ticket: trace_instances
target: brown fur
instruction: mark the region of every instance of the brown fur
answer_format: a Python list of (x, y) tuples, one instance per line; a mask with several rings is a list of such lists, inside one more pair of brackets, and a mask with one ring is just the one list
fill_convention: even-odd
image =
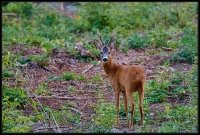
[[(111, 55), (109, 55), (108, 60), (107, 62), (103, 63), (103, 68), (105, 72), (108, 77), (114, 91), (115, 92), (116, 106), (117, 117), (116, 118), (116, 125), (119, 126), (119, 96), (121, 92), (122, 92), (124, 100), (125, 110), (127, 118), (127, 123), (128, 121), (129, 127), (129, 128), (133, 128), (134, 124), (133, 122), (134, 104), (134, 100), (132, 96), (133, 91), (134, 92), (138, 92), (139, 96), (139, 103), (141, 118), (141, 125), (143, 125), (143, 118), (144, 114), (143, 109), (144, 87), (145, 79), (145, 74), (143, 68), (139, 66), (135, 65), (127, 66), (129, 65), (120, 65), (113, 62), (112, 59)], [(129, 123), (128, 114), (128, 106), (131, 105), (131, 118), (130, 125)]]

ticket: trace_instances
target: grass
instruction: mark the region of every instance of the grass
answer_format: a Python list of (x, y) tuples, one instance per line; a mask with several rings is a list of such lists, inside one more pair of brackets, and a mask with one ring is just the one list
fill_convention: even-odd
[(115, 104), (107, 103), (103, 102), (99, 104), (98, 107), (95, 108), (96, 114), (93, 119), (94, 123), (94, 125), (92, 129), (92, 132), (110, 132), (111, 129), (114, 124), (115, 120)]
[(79, 74), (72, 71), (68, 72), (65, 72), (63, 73), (61, 78), (66, 81), (73, 80), (81, 81), (85, 81), (86, 79), (86, 78), (83, 74)]
[[(110, 33), (114, 33), (116, 47), (124, 52), (128, 52), (130, 49), (143, 48), (158, 48), (158, 49), (145, 51), (149, 55), (162, 55), (160, 48), (164, 47), (171, 48), (170, 59), (161, 64), (167, 69), (174, 63), (187, 63), (192, 66), (192, 70), (185, 73), (181, 72), (168, 73), (166, 70), (158, 71), (155, 79), (147, 81), (145, 88), (145, 97), (144, 101), (145, 117), (144, 122), (145, 126), (136, 128), (137, 132), (157, 132), (161, 133), (176, 132), (197, 132), (197, 103), (198, 105), (197, 84), (198, 73), (197, 62), (198, 58), (197, 53), (197, 3), (193, 2), (172, 3), (166, 2), (167, 3), (155, 2), (151, 3), (143, 2), (142, 3), (136, 2), (115, 3), (103, 2), (96, 3), (84, 2), (80, 2), (74, 5), (75, 11), (75, 16), (67, 16), (49, 7), (48, 3), (42, 3), (37, 6), (32, 2), (21, 2), (19, 3), (11, 2), (7, 5), (2, 7), (2, 13), (15, 13), (17, 16), (12, 16), (2, 15), (2, 46), (3, 50), (2, 55), (2, 81), (3, 79), (2, 123), (4, 132), (29, 132), (33, 123), (43, 119), (42, 114), (38, 112), (25, 116), (22, 111), (23, 106), (30, 102), (25, 91), (21, 85), (14, 87), (7, 86), (7, 81), (15, 77), (16, 81), (22, 79), (23, 75), (16, 72), (18, 63), (25, 64), (31, 61), (36, 63), (41, 67), (49, 66), (49, 59), (52, 55), (54, 49), (63, 50), (70, 57), (76, 58), (80, 63), (87, 62), (95, 64), (100, 54), (99, 49), (94, 41), (97, 37), (95, 32), (99, 31), (107, 42)], [(100, 100), (95, 108), (95, 115), (88, 129), (92, 132), (110, 132), (114, 124), (115, 116), (115, 107), (114, 103), (106, 103), (105, 100)], [(88, 82), (100, 84), (104, 79), (96, 73), (90, 80), (84, 75), (74, 72), (65, 72), (59, 77), (52, 75), (47, 78), (47, 80)], [(60, 111), (53, 110), (56, 120), (61, 124), (71, 124), (77, 125), (80, 121), (80, 116), (71, 112), (70, 109), (64, 108)], [(29, 55), (25, 60), (20, 51), (16, 53), (12, 52), (11, 48), (20, 44), (25, 48), (37, 47), (44, 51), (39, 55)], [(52, 95), (48, 91), (46, 83), (40, 85), (34, 92), (38, 95)], [(78, 42), (82, 43), (84, 49), (90, 52), (91, 56), (83, 57), (75, 48)], [(189, 101), (185, 105), (168, 102), (170, 95), (178, 99), (184, 97)], [(134, 120), (136, 123), (140, 120), (138, 107), (136, 103), (135, 116)], [(157, 109), (155, 114), (151, 111), (151, 107), (158, 104), (165, 109)], [(103, 93), (99, 90), (96, 97), (104, 98)], [(75, 88), (71, 86), (68, 90), (73, 94), (75, 93)], [(120, 108), (120, 116), (123, 117), (124, 113), (123, 107)], [(37, 104), (31, 101), (31, 105), (37, 108)], [(138, 102), (138, 97), (135, 93), (135, 101)], [(82, 132), (81, 127), (76, 132)], [(176, 84), (176, 88), (171, 86)]]
[(7, 86), (3, 86), (2, 91), (3, 89), (3, 93), (2, 110), (2, 120), (3, 124), (2, 127), (5, 133), (6, 132), (27, 132), (31, 129), (32, 120), (28, 117), (23, 115), (22, 111), (19, 109), (26, 106), (29, 100), (24, 90), (20, 88), (12, 88)]

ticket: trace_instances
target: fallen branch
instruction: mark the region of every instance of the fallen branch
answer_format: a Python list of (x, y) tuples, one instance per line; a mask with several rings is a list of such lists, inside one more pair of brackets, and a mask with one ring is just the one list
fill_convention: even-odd
[(108, 87), (112, 88), (112, 87), (108, 85), (105, 85), (100, 87), (101, 89), (110, 88)]
[(170, 48), (162, 47), (163, 50), (168, 51), (172, 51), (172, 48)]
[(154, 78), (157, 76), (147, 76), (147, 79)]
[[(85, 92), (90, 93), (95, 93), (97, 91), (90, 91), (80, 90), (76, 91), (82, 93), (87, 93)], [(63, 92), (67, 92), (67, 90), (52, 90), (52, 92), (62, 93)]]
[(172, 88), (181, 87), (185, 87), (186, 88), (190, 86), (186, 85), (171, 85), (168, 87)]
[(95, 67), (94, 63), (93, 65), (90, 65), (87, 69), (82, 72), (83, 75), (85, 73), (92, 68), (94, 65)]
[(17, 16), (17, 14), (15, 13), (3, 13), (3, 15), (8, 16)]
[[(55, 126), (53, 127), (45, 127), (34, 129), (33, 132), (39, 132), (49, 130), (51, 131), (56, 129), (54, 128), (58, 128), (56, 127)], [(66, 126), (63, 126), (59, 127), (59, 128), (63, 129), (67, 129), (71, 130), (71, 128)]]
[(68, 109), (70, 109), (82, 115), (82, 112), (78, 111), (78, 110), (71, 107)]
[[(54, 96), (36, 96), (37, 99), (38, 98), (49, 98), (60, 99), (64, 99), (62, 100), (66, 99), (77, 100), (82, 100), (95, 99), (93, 98), (98, 99), (100, 98), (98, 97), (94, 97), (90, 98), (86, 97), (88, 98), (82, 98), (72, 97), (68, 97)], [(29, 96), (29, 98), (31, 98), (36, 97), (34, 96)]]

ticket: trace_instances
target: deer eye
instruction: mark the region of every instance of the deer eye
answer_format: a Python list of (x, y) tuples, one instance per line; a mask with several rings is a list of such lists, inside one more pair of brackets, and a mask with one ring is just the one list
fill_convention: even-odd
[(110, 52), (107, 53), (110, 54)]
[(100, 53), (103, 54), (103, 52)]

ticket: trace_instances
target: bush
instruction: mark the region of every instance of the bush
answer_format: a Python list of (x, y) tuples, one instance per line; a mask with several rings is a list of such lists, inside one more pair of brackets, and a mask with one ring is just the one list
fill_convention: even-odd
[(87, 20), (87, 24), (88, 23), (86, 27), (91, 30), (93, 28), (97, 28), (102, 29), (106, 27), (107, 26), (109, 26), (108, 19), (109, 19), (109, 15), (107, 13), (107, 9), (109, 9), (110, 5), (107, 3), (97, 2), (99, 3), (83, 3), (82, 5), (82, 9), (80, 9), (79, 14), (82, 19), (79, 21), (83, 20)]
[(141, 48), (145, 47), (149, 45), (149, 37), (145, 35), (139, 34), (135, 34), (131, 36), (128, 40), (128, 48), (134, 49), (137, 48)]
[(166, 99), (168, 92), (169, 82), (161, 82), (159, 83), (154, 80), (150, 80), (148, 84), (148, 92), (149, 90), (147, 98), (148, 102), (153, 103), (158, 103), (166, 101)]
[(10, 2), (6, 7), (5, 9), (7, 12), (16, 13), (20, 16), (23, 17), (31, 18), (29, 17), (31, 17), (33, 13), (33, 8), (34, 10), (32, 3), (28, 2), (21, 2), (13, 3), (15, 2)]
[(58, 20), (58, 15), (57, 17), (56, 13), (52, 13), (50, 14), (49, 14), (44, 18), (43, 23), (44, 24), (48, 26), (53, 26), (58, 24), (59, 23)]
[(20, 88), (12, 88), (5, 86), (4, 85), (2, 89), (3, 91), (3, 98), (8, 98), (6, 99), (10, 102), (16, 102), (14, 103), (18, 104), (19, 107), (22, 107), (27, 103), (28, 99), (24, 89)]
[(3, 85), (2, 91), (3, 95), (2, 108), (2, 120), (3, 132), (13, 132), (17, 133), (22, 132), (27, 132), (31, 130), (31, 126), (32, 122), (28, 117), (24, 116), (24, 114), (19, 110), (17, 109), (24, 107), (28, 102), (28, 98), (25, 92), (22, 88), (11, 88)]
[(161, 26), (157, 26), (157, 27), (149, 31), (148, 30), (148, 35), (149, 35), (151, 40), (150, 41), (151, 44), (156, 46), (157, 47), (165, 46), (167, 45), (167, 41), (169, 37), (170, 36), (166, 33), (166, 29)]
[(187, 62), (191, 64), (194, 63), (194, 60), (197, 55), (196, 49), (188, 46), (182, 46), (182, 48), (175, 52), (172, 56), (172, 60), (176, 62)]
[(162, 123), (160, 129), (159, 127), (159, 132), (171, 132), (169, 133), (175, 132), (179, 132), (177, 133), (184, 132), (196, 132), (197, 128), (197, 120), (196, 122), (197, 116), (197, 106), (177, 106), (177, 107), (170, 109), (167, 111), (161, 112), (163, 113), (159, 115), (161, 115), (166, 119), (165, 122)]
[(183, 30), (184, 34), (181, 40), (181, 44), (178, 50), (173, 53), (172, 56), (172, 60), (176, 62), (187, 62), (191, 64), (194, 63), (195, 59), (197, 56), (197, 30), (196, 25), (188, 24)]
[(32, 122), (29, 118), (29, 117), (24, 116), (24, 115), (21, 111), (14, 109), (6, 109), (2, 111), (2, 128), (4, 133), (26, 133), (30, 132), (32, 124)]
[(94, 129), (98, 132), (108, 132), (109, 128), (110, 130), (115, 121), (115, 105), (113, 104), (104, 103), (100, 103), (96, 109), (96, 117), (95, 115), (94, 120), (95, 125), (96, 125), (100, 128), (98, 129)]
[(77, 74), (73, 72), (65, 72), (64, 74), (63, 72), (62, 79), (66, 81), (72, 80), (75, 80), (77, 76)]

